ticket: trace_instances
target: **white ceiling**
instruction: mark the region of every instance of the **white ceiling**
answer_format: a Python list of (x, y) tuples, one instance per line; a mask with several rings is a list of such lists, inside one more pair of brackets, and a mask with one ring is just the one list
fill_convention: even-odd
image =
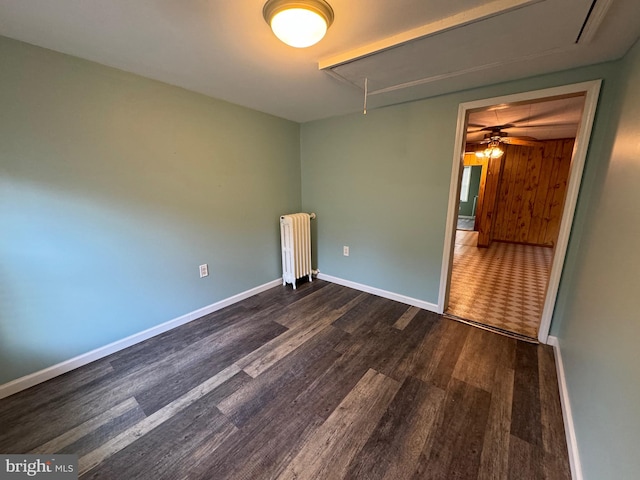
[(544, 101), (514, 105), (500, 105), (481, 111), (469, 113), (466, 141), (471, 143), (481, 141), (488, 132), (482, 128), (490, 128), (496, 126), (513, 125), (501, 130), (511, 137), (531, 137), (538, 140), (569, 138), (575, 138), (582, 115), (585, 99), (584, 95), (565, 98), (555, 98)]
[[(263, 0), (0, 0), (0, 35), (81, 57), (299, 122), (357, 111), (362, 108), (363, 91), (320, 70), (318, 62), (369, 52), (363, 60), (342, 63), (337, 69), (347, 81), (360, 85), (363, 77), (369, 77), (373, 92), (369, 106), (381, 106), (582, 65), (620, 58), (640, 35), (640, 0), (614, 0), (591, 43), (575, 45), (575, 39), (593, 0), (455, 0), (329, 0), (335, 12), (335, 20), (323, 42), (302, 51), (287, 46), (276, 39), (262, 17)], [(374, 54), (374, 47), (402, 37), (405, 31), (425, 28), (433, 33), (426, 38)], [(499, 12), (481, 19), (476, 12), (495, 11)], [(438, 27), (454, 24), (458, 27), (439, 32)], [(508, 8), (525, 2), (526, 6), (515, 10)], [(457, 20), (469, 18), (468, 24)]]

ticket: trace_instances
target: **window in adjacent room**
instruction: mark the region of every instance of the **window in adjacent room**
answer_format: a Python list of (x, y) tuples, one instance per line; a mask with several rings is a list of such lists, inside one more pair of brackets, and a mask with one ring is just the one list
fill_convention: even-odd
[(462, 202), (468, 202), (469, 191), (470, 187), (471, 166), (465, 166), (463, 172), (461, 185), (460, 200)]

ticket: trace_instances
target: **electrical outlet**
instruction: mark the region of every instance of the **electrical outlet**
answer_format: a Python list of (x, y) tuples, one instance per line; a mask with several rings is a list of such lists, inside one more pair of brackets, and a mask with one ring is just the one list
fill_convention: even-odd
[(345, 256), (349, 256), (350, 251), (349, 246), (343, 246), (343, 255)]
[(200, 278), (201, 278), (205, 277), (209, 275), (208, 266), (208, 264), (204, 264), (199, 266)]

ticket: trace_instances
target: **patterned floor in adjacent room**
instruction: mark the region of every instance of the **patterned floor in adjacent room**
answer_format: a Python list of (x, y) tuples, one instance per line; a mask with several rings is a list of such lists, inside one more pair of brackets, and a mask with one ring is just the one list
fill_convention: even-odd
[(493, 242), (489, 248), (476, 248), (477, 232), (458, 231), (456, 235), (448, 314), (533, 338), (537, 337), (547, 283), (551, 266), (553, 250), (549, 248), (497, 242)]

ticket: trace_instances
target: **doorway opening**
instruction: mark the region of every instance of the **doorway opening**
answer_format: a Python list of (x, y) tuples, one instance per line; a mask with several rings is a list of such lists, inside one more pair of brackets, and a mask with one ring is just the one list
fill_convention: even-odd
[(590, 82), (461, 104), (459, 110), (456, 149), (453, 166), (438, 310), (452, 316), (497, 330), (546, 343), (561, 274), (600, 86), (600, 81)]

